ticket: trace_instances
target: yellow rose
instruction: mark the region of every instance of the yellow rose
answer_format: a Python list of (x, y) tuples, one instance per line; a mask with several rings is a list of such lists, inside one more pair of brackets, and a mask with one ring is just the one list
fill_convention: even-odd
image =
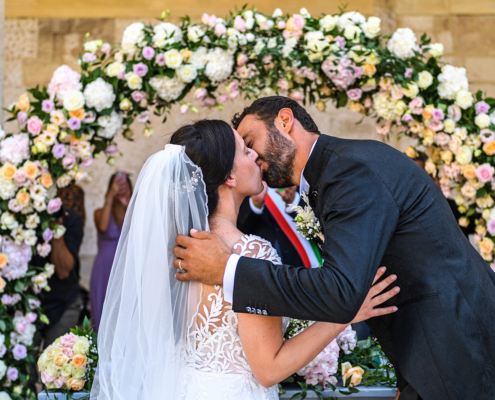
[(467, 228), (469, 225), (469, 219), (465, 217), (460, 217), (462, 218), (459, 218), (458, 222), (459, 226), (464, 227), (462, 228)]
[(44, 132), (48, 133), (49, 134), (53, 134), (57, 135), (59, 133), (60, 129), (58, 125), (52, 124), (48, 124)]
[(419, 88), (424, 89), (428, 88), (432, 83), (433, 81), (433, 77), (431, 73), (425, 70), (419, 73), (418, 76), (417, 85), (418, 83)]
[(68, 362), (69, 358), (66, 356), (62, 354), (59, 355), (54, 358), (54, 363), (56, 366), (61, 368), (62, 367)]
[(24, 94), (20, 96), (17, 104), (15, 110), (17, 110), (22, 111), (27, 113), (30, 107), (30, 102), (28, 93), (24, 93)]
[(442, 161), (444, 161), (449, 166), (452, 161), (453, 157), (453, 153), (451, 151), (447, 150), (448, 151), (442, 151), (441, 153), (441, 157)]
[(3, 165), (0, 171), (1, 175), (4, 179), (12, 179), (14, 176), (17, 170), (15, 166), (9, 163), (7, 163)]
[(332, 90), (327, 86), (325, 85), (320, 88), (321, 93), (326, 96), (330, 96), (332, 94)]
[(148, 127), (143, 130), (143, 135), (146, 137), (151, 137), (154, 133), (154, 132), (153, 128)]
[(125, 111), (129, 110), (132, 106), (132, 104), (130, 100), (126, 98), (125, 98), (120, 102), (119, 107), (121, 110)]
[(449, 133), (455, 132), (454, 131), (456, 125), (456, 122), (450, 118), (448, 118), (443, 121), (444, 127), (444, 132)]
[(342, 377), (344, 386), (349, 378), (351, 379), (349, 385), (349, 387), (354, 387), (360, 384), (364, 373), (363, 369), (359, 367), (352, 367), (351, 363), (347, 362), (341, 365), (342, 371)]
[[(61, 370), (61, 375), (64, 377), (71, 377), (73, 373), (74, 368), (72, 364), (70, 363), (68, 363), (64, 365)], [(56, 376), (55, 374), (54, 376)]]
[(79, 379), (83, 378), (86, 373), (86, 369), (82, 367), (83, 368), (75, 368), (73, 372), (73, 378), (78, 379)]
[(75, 111), (80, 109), (84, 107), (85, 103), (85, 99), (83, 94), (81, 91), (77, 90), (70, 90), (64, 95), (63, 100), (63, 104), (64, 108), (68, 111)]
[(486, 143), (483, 146), (483, 150), (487, 155), (491, 155), (495, 154), (495, 141), (490, 142)]
[(115, 77), (119, 75), (120, 73), (125, 71), (125, 65), (120, 62), (116, 61), (108, 65), (107, 69), (106, 70), (106, 74), (110, 77)]
[(464, 90), (460, 90), (456, 95), (456, 98), (455, 103), (461, 108), (465, 110), (472, 106), (473, 102), (473, 95), (468, 91)]
[(173, 49), (164, 53), (165, 63), (169, 68), (173, 68), (173, 69), (177, 68), (182, 64), (183, 58), (181, 54), (177, 51), (177, 50)]
[(77, 354), (73, 357), (72, 361), (75, 367), (77, 368), (81, 368), (85, 366), (87, 361), (87, 357), (83, 354)]
[(405, 154), (412, 159), (416, 159), (418, 156), (418, 154), (416, 150), (412, 146), (408, 146), (405, 150)]
[(401, 115), (405, 114), (404, 113), (407, 109), (408, 108), (406, 103), (403, 101), (401, 100), (397, 102), (394, 109), (394, 113), (401, 116)]
[(403, 88), (403, 92), (405, 96), (412, 99), (416, 97), (418, 95), (419, 91), (418, 85), (415, 83), (409, 83), (407, 86), (407, 88)]
[(492, 197), (488, 194), (487, 194), (480, 198), (477, 198), (476, 200), (476, 204), (477, 204), (479, 208), (483, 208), (483, 209), (492, 207), (494, 204), (495, 203)]
[(371, 77), (375, 75), (376, 71), (376, 67), (372, 64), (367, 63), (361, 68), (363, 68), (363, 72), (366, 76)]
[(86, 337), (80, 336), (76, 339), (73, 348), (75, 354), (86, 354), (90, 346), (89, 340)]
[(465, 146), (461, 146), (459, 153), (456, 156), (456, 161), (457, 161), (462, 165), (466, 165), (470, 163), (472, 159), (472, 152), (469, 146), (463, 145)]
[(480, 250), (485, 253), (490, 253), (493, 251), (494, 245), (493, 241), (492, 240), (488, 238), (484, 238), (483, 240), (478, 243)]
[(468, 179), (474, 179), (476, 176), (476, 168), (474, 165), (470, 164), (468, 165), (467, 165), (462, 169), (462, 173), (465, 178)]
[(316, 108), (320, 111), (322, 112), (326, 110), (326, 104), (322, 101), (318, 101), (316, 104)]
[(373, 51), (366, 57), (366, 63), (374, 65), (376, 65), (380, 63), (380, 59), (378, 58), (377, 53)]
[(436, 165), (429, 159), (428, 159), (425, 164), (425, 171), (430, 175), (433, 177), (435, 177), (437, 172)]
[(364, 112), (364, 108), (362, 104), (358, 102), (351, 102), (348, 104), (348, 108), (352, 111), (362, 113)]
[(130, 72), (125, 75), (125, 78), (130, 89), (134, 90), (138, 90), (142, 88), (142, 78), (134, 72)]
[(486, 228), (481, 225), (477, 225), (479, 226), (476, 226), (475, 231), (478, 235), (482, 236), (486, 235)]

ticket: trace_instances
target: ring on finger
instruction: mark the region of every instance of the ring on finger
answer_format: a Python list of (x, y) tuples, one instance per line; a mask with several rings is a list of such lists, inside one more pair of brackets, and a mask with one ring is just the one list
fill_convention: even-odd
[(179, 259), (179, 263), (178, 266), (179, 264), (179, 268), (181, 271), (185, 271), (184, 270), (181, 266), (182, 259)]

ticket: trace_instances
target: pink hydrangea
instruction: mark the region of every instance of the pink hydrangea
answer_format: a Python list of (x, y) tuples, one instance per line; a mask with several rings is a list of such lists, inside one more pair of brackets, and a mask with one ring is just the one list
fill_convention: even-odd
[(66, 93), (71, 90), (82, 90), (82, 84), (80, 81), (81, 75), (66, 65), (62, 65), (62, 66), (56, 69), (48, 86), (47, 91), (50, 97), (50, 100), (56, 100), (61, 101)]
[(321, 68), (325, 74), (329, 77), (336, 87), (341, 90), (345, 90), (361, 77), (362, 73), (361, 67), (358, 67), (346, 56), (338, 60), (334, 61), (330, 59), (326, 59), (322, 64)]
[(490, 165), (490, 164), (486, 163), (481, 165), (476, 169), (476, 175), (479, 180), (479, 181), (484, 183), (488, 182), (492, 179), (495, 172), (495, 168)]
[(357, 343), (356, 338), (356, 332), (352, 329), (351, 325), (348, 325), (337, 337), (336, 339), (337, 343), (341, 349), (342, 349), (345, 354), (349, 354), (355, 347)]
[(24, 243), (20, 244), (16, 244), (10, 237), (4, 237), (3, 240), (2, 251), (7, 255), (8, 263), (0, 272), (2, 276), (9, 280), (18, 279), (24, 277), (28, 269), (28, 263), (32, 257), (32, 253), (31, 246)]
[(23, 133), (11, 136), (5, 139), (0, 142), (0, 161), (2, 164), (6, 163), (10, 163), (16, 166), (23, 161), (30, 157), (29, 150), (29, 138), (27, 134)]
[(336, 340), (334, 340), (324, 348), (322, 352), (317, 355), (311, 362), (297, 372), (297, 374), (304, 377), (306, 383), (315, 385), (320, 384), (327, 386), (327, 381), (334, 385), (338, 382), (334, 375), (338, 372), (338, 358), (340, 350)]

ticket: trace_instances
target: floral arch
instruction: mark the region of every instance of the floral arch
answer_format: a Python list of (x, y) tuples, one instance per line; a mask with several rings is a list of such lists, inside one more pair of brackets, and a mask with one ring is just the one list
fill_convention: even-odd
[[(63, 234), (63, 229), (54, 225), (53, 215), (62, 206), (56, 188), (90, 179), (86, 169), (95, 157), (104, 156), (113, 164), (114, 138), (120, 131), (129, 140), (133, 135), (131, 124), (136, 121), (142, 124), (145, 137), (154, 134), (149, 121), (151, 111), (166, 117), (174, 103), (180, 104), (180, 112), (197, 111), (198, 104), (223, 109), (222, 104), (241, 95), (249, 99), (271, 94), (286, 95), (297, 101), (314, 104), (323, 113), (327, 101), (376, 118), (378, 132), (387, 140), (391, 132), (417, 138), (417, 146), (407, 148), (406, 153), (414, 159), (421, 152), (427, 154), (426, 171), (438, 178), (444, 195), (455, 199), (461, 213), (460, 225), (475, 224), (480, 250), (486, 261), (492, 261), (495, 236), (494, 180), (495, 142), (495, 99), (469, 93), (465, 69), (442, 64), (443, 45), (431, 43), (425, 34), (419, 40), (409, 28), (399, 29), (391, 36), (380, 35), (380, 19), (351, 12), (314, 18), (303, 8), (299, 14), (285, 15), (278, 8), (271, 16), (245, 8), (231, 14), (226, 20), (205, 14), (199, 24), (193, 24), (186, 16), (179, 25), (166, 22), (167, 12), (156, 25), (132, 24), (125, 30), (120, 46), (112, 46), (99, 40), (87, 41), (80, 59), (80, 74), (65, 65), (57, 69), (48, 87), (31, 89), (10, 107), (11, 121), (18, 121), (19, 130), (12, 133), (0, 132), (0, 226), (1, 242), (0, 265), (0, 400), (33, 398), (26, 383), (30, 364), (34, 362), (32, 343), (36, 319), (46, 322), (36, 295), (47, 288), (47, 280), (55, 270), (48, 261), (43, 269), (29, 265), (34, 253), (47, 257), (51, 250), (50, 239)], [(191, 104), (183, 99), (192, 90), (194, 99)]]

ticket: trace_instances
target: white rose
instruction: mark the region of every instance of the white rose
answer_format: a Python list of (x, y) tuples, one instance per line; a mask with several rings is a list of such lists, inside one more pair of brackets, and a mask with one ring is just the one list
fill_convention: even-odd
[(251, 30), (253, 28), (255, 21), (255, 19), (253, 18), (246, 18), (245, 21), (246, 28), (247, 30)]
[(319, 24), (322, 30), (327, 31), (332, 31), (335, 27), (338, 19), (330, 15), (326, 15), (326, 16), (322, 18), (319, 20)]
[(249, 42), (251, 42), (255, 40), (255, 35), (251, 33), (247, 33), (246, 36), (246, 40)]
[(53, 232), (53, 235), (55, 239), (59, 239), (65, 234), (66, 230), (65, 226), (61, 225), (57, 225)]
[(183, 82), (188, 83), (192, 82), (196, 77), (197, 75), (197, 70), (192, 65), (188, 64), (177, 69), (177, 75)]
[(98, 118), (97, 122), (100, 127), (97, 131), (97, 135), (104, 138), (109, 139), (113, 138), (118, 132), (122, 126), (123, 120), (122, 115), (115, 111), (111, 111), (113, 112), (109, 115), (103, 115)]
[(1, 216), (0, 221), (2, 225), (2, 229), (10, 229), (10, 230), (14, 229), (18, 227), (18, 223), (16, 220), (14, 215), (9, 212), (4, 212)]
[(130, 89), (134, 90), (138, 90), (142, 88), (142, 79), (140, 76), (133, 72), (128, 72), (125, 76), (125, 78)]
[(180, 42), (182, 39), (182, 32), (180, 28), (173, 24), (165, 22), (161, 22), (161, 23), (153, 27), (154, 32), (154, 36), (152, 38), (153, 43), (158, 47), (163, 47), (171, 44)]
[(454, 130), (456, 125), (455, 121), (450, 118), (448, 118), (443, 121), (444, 127), (444, 132), (448, 133), (452, 133)]
[(281, 9), (280, 8), (276, 8), (272, 16), (273, 18), (277, 18), (283, 16), (283, 13)]
[(349, 25), (346, 26), (344, 32), (344, 37), (349, 40), (353, 40), (357, 39), (362, 31), (360, 28), (354, 25), (349, 24)]
[(387, 45), (388, 50), (395, 54), (398, 57), (402, 59), (408, 58), (414, 56), (414, 50), (416, 47), (416, 43), (417, 39), (414, 33), (411, 29), (407, 28), (400, 28), (394, 33), (388, 42)]
[(75, 379), (82, 379), (86, 373), (86, 368), (82, 367), (80, 368), (74, 368), (73, 375), (71, 376)]
[(442, 56), (444, 51), (444, 47), (443, 44), (439, 43), (434, 43), (436, 44), (432, 44), (429, 46), (430, 48), (429, 52), (433, 58), (438, 58)]
[(84, 96), (87, 106), (91, 108), (95, 108), (99, 112), (105, 109), (111, 108), (116, 98), (116, 96), (113, 90), (113, 86), (109, 83), (105, 81), (100, 77), (94, 81), (87, 85), (84, 91)]
[(419, 73), (418, 76), (417, 85), (418, 83), (419, 88), (424, 89), (428, 88), (432, 83), (433, 81), (433, 77), (431, 73), (425, 70)]
[(490, 125), (491, 121), (490, 116), (487, 114), (485, 114), (481, 113), (483, 114), (478, 114), (475, 118), (475, 123), (480, 129), (486, 128)]
[(89, 349), (90, 345), (89, 341), (86, 337), (82, 336), (78, 336), (73, 346), (73, 351), (74, 349), (75, 354), (86, 354)]
[(83, 46), (85, 51), (88, 52), (92, 53), (96, 53), (101, 46), (102, 45), (102, 41), (100, 40), (92, 40), (94, 41), (85, 42)]
[(188, 31), (187, 36), (189, 40), (195, 43), (200, 41), (201, 39), (204, 35), (204, 33), (200, 26), (196, 25), (195, 25), (188, 27)]
[(467, 109), (472, 106), (473, 102), (473, 96), (470, 92), (465, 90), (461, 90), (456, 94), (456, 98), (455, 102), (459, 107), (463, 109)]
[(165, 61), (166, 65), (170, 68), (174, 69), (179, 67), (182, 63), (183, 59), (182, 55), (175, 48), (164, 53)]
[(179, 97), (186, 86), (186, 84), (176, 77), (172, 78), (165, 76), (155, 77), (151, 78), (149, 82), (151, 87), (156, 91), (158, 96), (164, 100), (169, 101), (175, 100)]
[(360, 25), (365, 23), (366, 19), (363, 15), (358, 12), (347, 12), (349, 13), (345, 13), (338, 17), (337, 24), (339, 28), (343, 30), (346, 26), (351, 24)]
[[(365, 57), (363, 53), (367, 51), (366, 50), (362, 45), (354, 45), (356, 46), (352, 46), (348, 54), (351, 59), (356, 62), (359, 63), (365, 60), (366, 57)], [(357, 53), (359, 52), (360, 54)]]
[(270, 48), (275, 48), (277, 46), (277, 42), (276, 38), (270, 38), (267, 44), (267, 47)]
[(26, 227), (31, 229), (35, 229), (38, 225), (40, 223), (40, 219), (38, 215), (39, 214), (34, 213), (27, 216), (25, 224)]
[(117, 61), (108, 65), (106, 71), (107, 76), (111, 77), (115, 77), (119, 75), (121, 72), (125, 71), (125, 65), (122, 63)]
[(470, 163), (472, 159), (472, 152), (469, 146), (463, 145), (465, 146), (461, 146), (459, 153), (456, 156), (456, 161), (460, 163), (462, 165), (466, 165)]
[(366, 23), (362, 24), (362, 28), (364, 35), (368, 38), (372, 38), (376, 37), (379, 33), (381, 29), (381, 19), (377, 17), (369, 17)]
[(29, 230), (24, 231), (24, 239), (25, 243), (31, 246), (32, 246), (36, 245), (37, 241), (36, 233), (33, 229), (29, 229)]
[(417, 84), (413, 82), (414, 83), (409, 83), (407, 86), (407, 88), (403, 88), (403, 94), (407, 97), (412, 99), (416, 97), (418, 95), (419, 91), (418, 85)]
[(244, 12), (244, 17), (247, 18), (253, 18), (253, 12), (250, 10)]
[(75, 111), (80, 109), (84, 107), (85, 101), (84, 97), (82, 92), (78, 90), (69, 90), (63, 97), (63, 105), (66, 110), (71, 111)]
[(140, 23), (133, 23), (126, 28), (124, 32), (121, 46), (124, 53), (129, 54), (134, 54), (137, 50), (137, 45), (143, 43), (145, 36), (143, 29), (144, 29), (144, 24)]

